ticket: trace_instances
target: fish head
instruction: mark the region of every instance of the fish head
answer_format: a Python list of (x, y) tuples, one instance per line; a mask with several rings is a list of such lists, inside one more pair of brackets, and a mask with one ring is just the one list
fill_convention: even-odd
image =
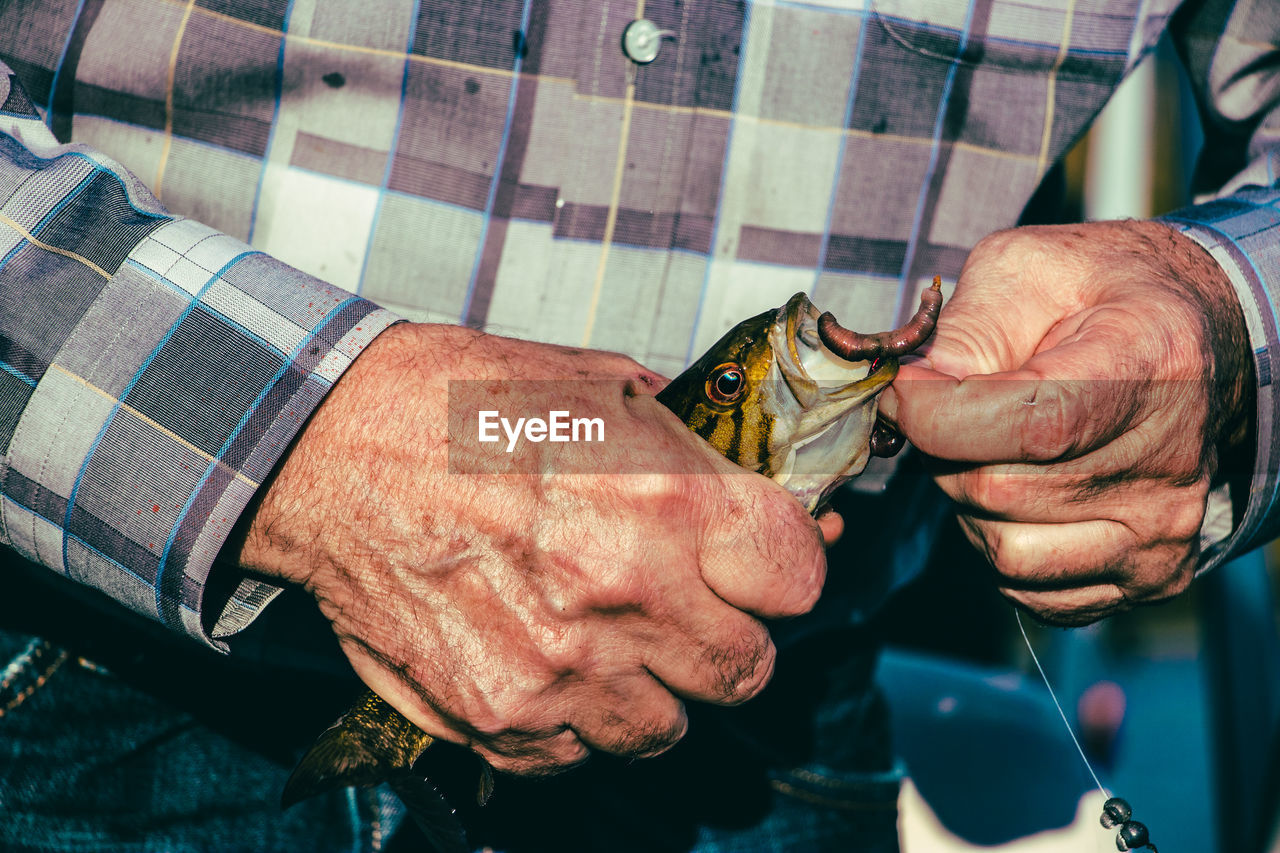
[(724, 456), (744, 467), (771, 477), (798, 498), (811, 513), (820, 509), (838, 485), (862, 472), (870, 455), (870, 437), (875, 424), (878, 394), (895, 378), (898, 367), (897, 357), (885, 356), (864, 361), (848, 361), (836, 355), (824, 343), (818, 331), (819, 312), (804, 293), (797, 293), (783, 307), (757, 315), (737, 325), (658, 395), (659, 399)]

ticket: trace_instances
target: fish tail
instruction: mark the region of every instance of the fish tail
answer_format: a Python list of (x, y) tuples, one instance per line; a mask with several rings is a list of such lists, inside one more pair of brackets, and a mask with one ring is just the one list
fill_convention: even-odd
[(281, 797), (282, 807), (286, 809), (303, 800), (334, 789), (350, 786), (371, 786), (386, 779), (387, 767), (382, 757), (369, 748), (366, 742), (352, 734), (343, 721), (327, 729), (299, 762), (286, 783)]

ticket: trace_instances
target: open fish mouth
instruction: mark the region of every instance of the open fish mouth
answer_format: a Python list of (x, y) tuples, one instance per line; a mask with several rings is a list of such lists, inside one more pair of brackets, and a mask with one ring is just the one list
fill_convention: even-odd
[(800, 292), (779, 309), (768, 331), (776, 372), (764, 392), (775, 415), (774, 435), (787, 437), (786, 446), (775, 448), (775, 466), (772, 476), (812, 511), (841, 483), (863, 471), (870, 455), (871, 434), (875, 425), (878, 395), (898, 375), (897, 356), (881, 354), (856, 362), (841, 357), (827, 346), (819, 332), (819, 310)]
[(833, 352), (823, 341), (818, 329), (819, 311), (803, 293), (797, 293), (779, 310), (769, 330), (769, 337), (781, 378), (805, 414), (806, 425), (810, 427), (794, 437), (801, 438), (844, 416), (849, 410), (873, 398), (896, 377), (899, 362), (895, 356), (883, 355), (860, 361), (849, 361)]

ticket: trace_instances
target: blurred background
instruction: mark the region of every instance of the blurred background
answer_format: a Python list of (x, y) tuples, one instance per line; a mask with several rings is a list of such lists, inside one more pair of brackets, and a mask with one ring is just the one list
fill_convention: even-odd
[[(1139, 609), (1084, 629), (1060, 630), (1023, 622), (1071, 725), (1079, 735), (1104, 786), (1129, 801), (1162, 853), (1216, 853), (1263, 850), (1272, 812), (1280, 664), (1276, 635), (1278, 547), (1273, 545), (1199, 578), (1188, 593), (1167, 604)], [(991, 590), (990, 579), (948, 572), (944, 563), (899, 598), (885, 618), (895, 645), (880, 673), (895, 715), (895, 736), (912, 778), (954, 843), (905, 844), (905, 853), (985, 849), (1040, 827), (1058, 826), (1073, 819), (1082, 793), (1097, 791), (1036, 671), (1010, 607)], [(1159, 215), (1191, 203), (1188, 187), (1202, 140), (1196, 109), (1171, 48), (1164, 44), (1126, 82), (1087, 137), (1072, 149), (1054, 192), (1067, 208), (1066, 221)], [(1096, 849), (1065, 841), (1042, 849)], [(1101, 836), (1100, 849), (1114, 849), (1114, 832)]]

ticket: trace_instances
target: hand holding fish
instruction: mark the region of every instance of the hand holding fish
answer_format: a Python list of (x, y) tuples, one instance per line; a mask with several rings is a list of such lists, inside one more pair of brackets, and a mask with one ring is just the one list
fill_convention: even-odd
[[(419, 509), (412, 486), (389, 497), (431, 536), (401, 542), (405, 528), (374, 529), (378, 551), (355, 551), (356, 568), (386, 555), (386, 568), (371, 574), (404, 587), (390, 599), (409, 601), (408, 638), (423, 631), (421, 650), (469, 666), (459, 674), (426, 666), (432, 682), (363, 641), (361, 617), (385, 626), (386, 597), (352, 582), (350, 556), (326, 547), (299, 562), (272, 522), (280, 518), (319, 541), (330, 531), (308, 530), (295, 493), (272, 487), (277, 502), (255, 518), (244, 561), (313, 587), (368, 684), (411, 705), (426, 702), (431, 730), (449, 732), (509, 769), (538, 770), (570, 764), (590, 746), (637, 755), (660, 751), (683, 734), (683, 706), (669, 693), (728, 704), (748, 697), (766, 681), (773, 650), (766, 633), (746, 612), (785, 617), (812, 607), (825, 570), (808, 521), (795, 518), (798, 507), (813, 514), (827, 545), (840, 535), (842, 520), (821, 510), (836, 486), (861, 472), (870, 455), (895, 453), (901, 442), (876, 420), (877, 398), (897, 373), (898, 359), (930, 336), (943, 298), (936, 278), (908, 327), (879, 335), (851, 333), (797, 292), (784, 306), (744, 320), (654, 397), (663, 380), (623, 357), (476, 336), (464, 330), (423, 327), (384, 334), (375, 360), (367, 353), (356, 368), (385, 369), (394, 384), (408, 368), (405, 387), (384, 387), (379, 374), (357, 383), (356, 409), (408, 402), (428, 419), (407, 419), (392, 406), (391, 424), (439, 424), (440, 374), (482, 377), (481, 381), (449, 383), (448, 459), (475, 475), (488, 474), (481, 438), (468, 443), (458, 423), (503, 402), (566, 404), (632, 421), (611, 452), (591, 453), (585, 473), (641, 474), (630, 482), (600, 488), (599, 478), (575, 476), (573, 453), (529, 453), (497, 469), (527, 477), (484, 490), (490, 478), (469, 479)], [(434, 738), (374, 692), (368, 692), (307, 751), (283, 789), (283, 806), (337, 786), (391, 784), (436, 852), (457, 853), (471, 848), (452, 808), (413, 766)], [(424, 459), (440, 481), (439, 434), (409, 443), (398, 466), (394, 439), (368, 461), (341, 443), (352, 413), (331, 397), (307, 432), (337, 463), (309, 459), (317, 445), (301, 441), (294, 488), (354, 470), (353, 495), (386, 497), (360, 478), (361, 472), (413, 478)], [(305, 569), (316, 556), (329, 561), (348, 599), (372, 601), (349, 622), (339, 601)], [(400, 334), (423, 338), (421, 346), (387, 350), (381, 345)], [(503, 383), (518, 364), (520, 377), (551, 377), (551, 383)], [(323, 431), (334, 406), (337, 439), (326, 445)], [(482, 803), (493, 789), (486, 770), (477, 793)], [(680, 418), (674, 442), (671, 417), (654, 416), (655, 406)], [(684, 426), (707, 441), (690, 449)], [(356, 541), (365, 528), (338, 527)], [(452, 360), (439, 363), (441, 335)], [(613, 742), (591, 732), (614, 728)], [(395, 552), (412, 558), (403, 572)], [(773, 578), (753, 574), (761, 568), (781, 573)], [(453, 597), (430, 596), (437, 585)], [(440, 714), (461, 706), (466, 716)], [(610, 379), (574, 383), (571, 377)]]
[[(664, 381), (625, 357), (504, 339), (455, 327), (403, 324), (383, 333), (344, 376), (304, 430), (257, 509), (241, 557), (245, 566), (305, 585), (315, 596), (360, 678), (420, 729), (473, 748), (499, 770), (542, 772), (581, 762), (590, 748), (628, 755), (654, 754), (676, 743), (686, 726), (682, 697), (730, 705), (753, 696), (770, 679), (775, 651), (760, 617), (785, 617), (810, 610), (821, 589), (826, 564), (817, 525), (789, 493), (765, 478), (745, 476), (651, 397)], [(448, 470), (447, 404), (450, 379), (496, 380), (476, 385), (479, 407), (501, 409), (531, 385), (497, 380), (556, 379), (551, 407), (606, 419), (609, 441), (592, 449), (599, 474), (457, 475)], [(565, 376), (608, 380), (613, 391), (601, 398), (599, 381), (579, 390)]]
[(1135, 604), (1166, 599), (1188, 586), (1196, 566), (1208, 493), (1221, 481), (1226, 455), (1244, 451), (1251, 415), (1252, 364), (1237, 299), (1218, 264), (1189, 239), (1158, 223), (1126, 221), (1015, 229), (990, 236), (974, 248), (923, 361), (904, 366), (892, 391), (882, 398), (882, 410), (932, 462), (938, 483), (959, 505), (960, 520), (970, 540), (985, 552), (998, 573), (1003, 594), (1051, 622), (1083, 624)]

